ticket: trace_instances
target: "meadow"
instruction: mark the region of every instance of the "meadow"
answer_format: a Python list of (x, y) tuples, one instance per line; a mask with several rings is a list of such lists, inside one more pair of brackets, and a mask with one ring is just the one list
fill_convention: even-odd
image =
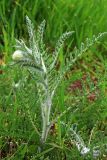
[[(107, 160), (107, 80), (107, 4), (107, 0), (44, 0), (0, 0), (0, 159), (5, 160), (94, 160), (92, 159), (101, 160)], [(36, 81), (28, 70), (24, 66), (24, 62), (22, 66), (13, 64), (12, 56), (15, 51), (16, 39), (20, 40), (21, 39), (29, 46), (28, 41), (29, 39), (26, 22), (26, 14), (34, 25), (35, 34), (37, 33), (38, 27), (45, 19), (46, 23), (43, 38), (45, 44), (48, 49), (50, 58), (54, 52), (57, 41), (62, 34), (66, 32), (74, 31), (72, 35), (64, 43), (59, 52), (59, 56), (55, 64), (55, 69), (57, 72), (62, 69), (67, 65), (67, 61), (65, 61), (65, 57), (70, 58), (70, 54), (76, 46), (79, 52), (84, 51), (81, 48), (83, 43), (86, 44), (87, 37), (90, 41), (94, 38), (95, 42), (87, 48), (81, 56), (74, 61), (69, 70), (65, 73), (63, 78), (59, 84), (53, 97), (50, 118), (52, 120), (52, 124), (50, 128), (45, 142), (41, 143), (42, 126), (43, 125), (38, 90)], [(95, 37), (98, 37), (99, 33), (105, 33), (97, 41)], [(73, 58), (75, 59), (76, 53)]]

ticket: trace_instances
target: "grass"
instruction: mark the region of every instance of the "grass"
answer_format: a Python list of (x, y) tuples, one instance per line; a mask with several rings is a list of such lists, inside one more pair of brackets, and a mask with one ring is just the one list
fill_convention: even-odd
[[(106, 53), (107, 49), (106, 44), (106, 37), (100, 42), (93, 46), (74, 66), (67, 74), (63, 82), (60, 86), (54, 99), (52, 110), (52, 114), (54, 118), (61, 113), (71, 105), (71, 110), (59, 119), (57, 123), (53, 124), (46, 144), (42, 151), (40, 151), (39, 137), (35, 130), (34, 125), (41, 130), (41, 118), (39, 105), (36, 103), (38, 98), (34, 81), (26, 71), (20, 71), (18, 67), (13, 67), (9, 66), (12, 54), (14, 50), (15, 38), (23, 38), (27, 41), (25, 22), (25, 15), (27, 14), (36, 26), (44, 19), (46, 20), (46, 26), (45, 41), (50, 51), (52, 50), (58, 37), (65, 31), (75, 31), (72, 42), (69, 38), (64, 47), (64, 55), (68, 53), (75, 46), (79, 47), (81, 42), (95, 34), (96, 35), (100, 32), (105, 32), (107, 27), (106, 13), (107, 9), (107, 0), (92, 0), (88, 1), (82, 0), (65, 0), (53, 1), (49, 0), (45, 1), (41, 0), (31, 1), (28, 0), (24, 1), (17, 0), (13, 1), (1, 0), (0, 3), (0, 62), (0, 116), (0, 158), (7, 160), (40, 160), (47, 160), (51, 159), (60, 160), (74, 160), (76, 159), (81, 160), (85, 159), (92, 160), (92, 155), (84, 156), (86, 157), (81, 156), (74, 144), (74, 141), (70, 132), (69, 129), (72, 125), (82, 137), (86, 144), (92, 148), (95, 146), (100, 146), (101, 154), (97, 159), (102, 160), (102, 159), (107, 160), (107, 107), (106, 108), (107, 100), (106, 96), (107, 94), (107, 58)], [(59, 61), (63, 66), (63, 54), (61, 54)], [(19, 82), (21, 83), (21, 88), (14, 85)], [(65, 127), (60, 123), (64, 122), (68, 125)]]

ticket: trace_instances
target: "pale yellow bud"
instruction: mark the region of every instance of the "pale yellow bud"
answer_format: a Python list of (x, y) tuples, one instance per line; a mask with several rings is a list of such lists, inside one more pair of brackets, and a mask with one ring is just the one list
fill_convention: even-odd
[(22, 60), (24, 58), (23, 53), (23, 51), (19, 50), (17, 50), (13, 53), (12, 58), (14, 61)]

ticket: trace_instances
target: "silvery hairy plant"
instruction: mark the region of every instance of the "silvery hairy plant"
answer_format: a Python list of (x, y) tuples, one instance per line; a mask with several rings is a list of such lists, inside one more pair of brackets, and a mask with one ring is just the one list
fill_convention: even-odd
[(66, 128), (69, 138), (74, 145), (76, 146), (78, 151), (80, 152), (81, 156), (86, 157), (88, 157), (89, 153), (90, 154), (92, 158), (93, 156), (93, 159), (98, 159), (99, 157), (102, 153), (102, 146), (104, 151), (105, 150), (106, 153), (107, 151), (106, 152), (107, 145), (105, 144), (104, 144), (101, 146), (96, 145), (94, 146), (90, 144), (90, 143), (92, 136), (94, 128), (92, 129), (89, 139), (87, 146), (84, 141), (79, 132), (77, 132), (77, 126), (78, 125), (74, 124), (72, 126), (69, 124), (64, 123), (66, 122), (61, 121), (60, 123), (62, 124), (64, 128)]
[[(52, 105), (52, 101), (56, 90), (61, 81), (62, 81), (65, 74), (79, 57), (90, 47), (101, 37), (106, 33), (101, 33), (96, 37), (97, 36), (93, 36), (92, 40), (87, 38), (85, 43), (81, 43), (81, 46), (79, 50), (75, 47), (73, 51), (69, 54), (69, 58), (65, 57), (65, 64), (63, 68), (63, 69), (56, 70), (56, 65), (58, 60), (60, 51), (63, 46), (65, 40), (73, 34), (75, 32), (66, 32), (62, 34), (62, 35), (57, 42), (56, 45), (54, 52), (50, 55), (47, 50), (43, 41), (43, 35), (45, 27), (45, 20), (40, 24), (36, 32), (35, 33), (34, 27), (30, 19), (26, 15), (26, 21), (28, 30), (29, 38), (29, 46), (28, 48), (23, 40), (16, 40), (16, 50), (13, 55), (12, 57), (16, 64), (18, 64), (22, 67), (26, 67), (29, 71), (31, 73), (32, 77), (35, 77), (39, 98), (41, 110), (42, 120), (42, 127), (41, 142), (43, 143), (47, 140), (48, 133), (53, 122), (57, 121), (58, 117), (54, 120), (50, 122), (50, 114)], [(59, 117), (65, 114), (70, 108), (71, 107), (67, 108), (67, 111), (64, 111)]]

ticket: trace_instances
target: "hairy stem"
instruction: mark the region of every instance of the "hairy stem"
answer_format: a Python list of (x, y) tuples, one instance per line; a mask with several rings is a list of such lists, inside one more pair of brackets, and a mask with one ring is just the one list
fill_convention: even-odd
[(46, 140), (48, 135), (50, 122), (49, 120), (51, 107), (51, 98), (48, 96), (45, 103), (41, 105), (43, 106), (41, 107), (42, 109), (42, 119), (43, 123), (42, 130), (41, 143), (45, 143)]

